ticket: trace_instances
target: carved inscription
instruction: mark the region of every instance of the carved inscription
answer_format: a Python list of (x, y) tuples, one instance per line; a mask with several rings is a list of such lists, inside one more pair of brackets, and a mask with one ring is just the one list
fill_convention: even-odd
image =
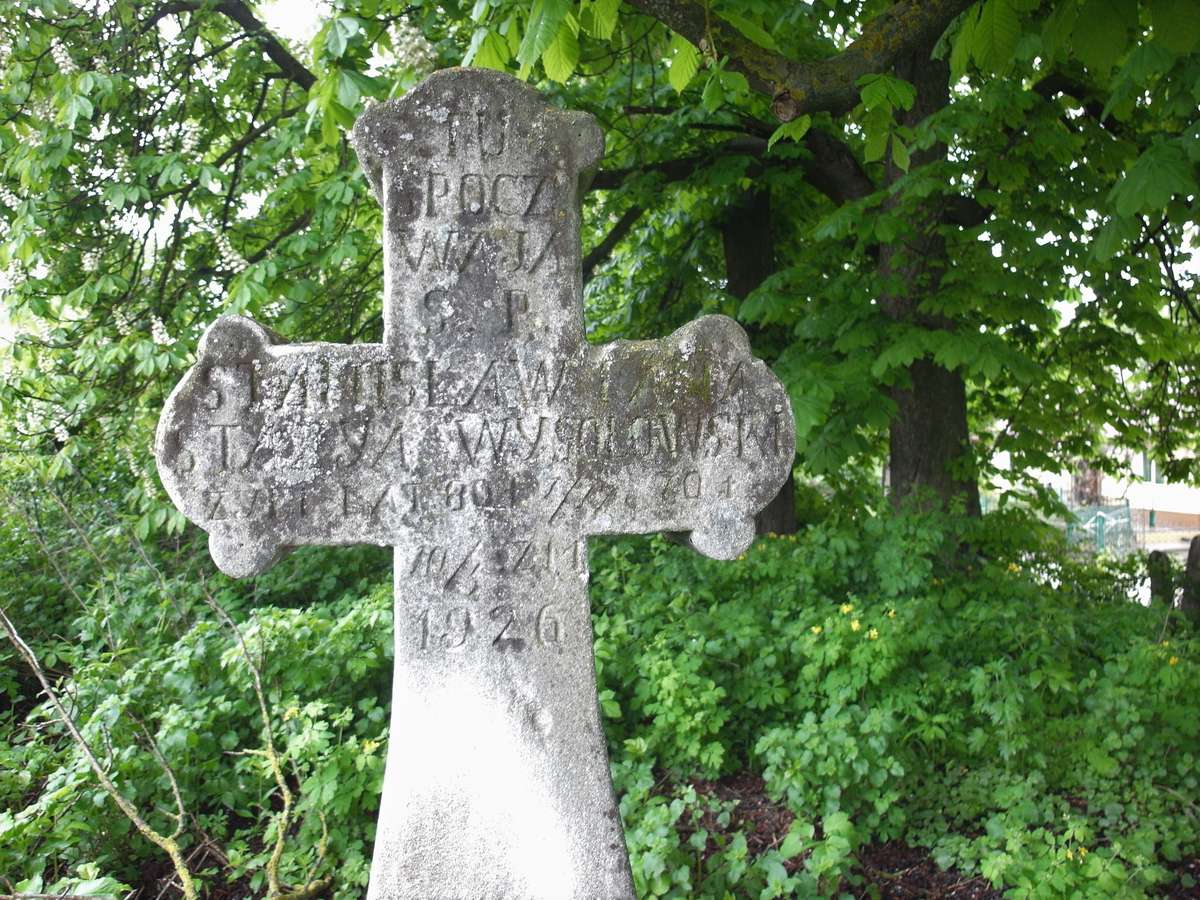
[(423, 651), (454, 653), (475, 647), (500, 653), (520, 654), (533, 650), (561, 652), (566, 633), (560, 610), (553, 604), (545, 604), (526, 614), (511, 603), (499, 603), (484, 611), (469, 607), (453, 607), (443, 610), (426, 606), (416, 616), (418, 648)]
[(451, 217), (459, 219), (488, 215), (506, 219), (525, 220), (549, 216), (557, 209), (567, 187), (564, 181), (546, 172), (523, 173), (503, 172), (492, 174), (481, 172), (450, 173), (432, 170), (406, 173), (398, 178), (389, 211), (398, 220)]
[(586, 544), (581, 541), (564, 541), (557, 539), (517, 539), (493, 542), (485, 546), (481, 540), (464, 549), (455, 549), (440, 545), (421, 545), (413, 552), (408, 570), (411, 577), (434, 585), (444, 591), (453, 591), (473, 597), (479, 589), (479, 576), (504, 579), (527, 577), (535, 579), (549, 573), (581, 576), (586, 573)]
[[(790, 452), (788, 423), (781, 408), (762, 410), (744, 399), (746, 375), (742, 363), (723, 369), (705, 352), (689, 354), (668, 378), (643, 368), (602, 404), (579, 404), (571, 398), (594, 396), (594, 372), (578, 357), (523, 353), (498, 354), (464, 365), (442, 358), (389, 358), (373, 349), (357, 357), (300, 352), (277, 358), (200, 365), (197, 416), (189, 440), (176, 435), (178, 470), (191, 473), (199, 463), (221, 482), (204, 489), (200, 512), (206, 522), (289, 521), (328, 534), (330, 518), (351, 530), (357, 521), (382, 533), (481, 512), (490, 514), (540, 507), (550, 523), (627, 509), (737, 497), (733, 475), (718, 479), (701, 468), (718, 459), (775, 460)], [(427, 320), (432, 331), (448, 328), (459, 310), (453, 293), (439, 289), (426, 293)], [(576, 466), (625, 468), (638, 463), (650, 464), (633, 488), (617, 487), (604, 478), (573, 474)], [(528, 310), (528, 296), (511, 291), (494, 312), (492, 330), (503, 334)], [(462, 475), (448, 478), (415, 477), (433, 460), (445, 461)]]
[[(269, 362), (257, 359), (247, 364), (205, 366), (201, 372), (201, 408), (211, 427), (241, 427), (254, 412), (285, 412), (304, 415), (353, 410), (382, 418), (383, 407), (492, 409), (554, 404), (565, 396), (576, 397), (595, 376), (584, 356), (563, 357), (512, 353), (484, 357), (480, 363), (442, 357), (389, 359), (381, 357), (350, 361), (322, 354), (298, 354)], [(743, 377), (741, 364), (726, 375), (713, 368), (705, 356), (698, 354), (679, 360), (679, 368), (669, 374), (644, 368), (630, 384), (624, 396), (609, 396), (607, 404), (616, 412), (629, 406), (666, 407), (682, 404), (701, 406), (723, 418), (737, 413), (752, 418), (765, 414), (740, 401)], [(429, 333), (444, 331), (464, 307), (477, 317), (479, 298), (459, 297), (441, 288), (427, 291), (421, 304)], [(529, 296), (522, 291), (508, 291), (494, 306), (499, 331), (509, 330), (529, 309)], [(664, 415), (657, 407), (649, 420)], [(782, 405), (772, 413), (783, 413)]]

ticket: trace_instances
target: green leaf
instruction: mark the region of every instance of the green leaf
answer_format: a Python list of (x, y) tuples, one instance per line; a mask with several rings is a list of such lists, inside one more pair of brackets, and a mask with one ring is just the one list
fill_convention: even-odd
[(863, 118), (862, 125), (865, 137), (864, 159), (868, 162), (874, 162), (882, 159), (886, 151), (889, 136), (894, 125), (890, 109), (886, 107), (881, 107), (867, 113)]
[(356, 105), (360, 97), (360, 89), (350, 72), (344, 70), (339, 73), (337, 84), (337, 99), (340, 104), (349, 109)]
[(882, 159), (886, 150), (889, 132), (885, 130), (877, 130), (867, 135), (864, 153), (864, 158), (866, 162), (874, 162)]
[(128, 886), (108, 876), (100, 878), (93, 878), (80, 882), (71, 889), (72, 893), (79, 896), (111, 897), (123, 894), (129, 890)]
[(978, 8), (973, 7), (964, 14), (961, 26), (955, 40), (950, 56), (951, 79), (956, 82), (963, 77), (970, 61), (972, 49), (975, 40), (974, 33), (979, 16)]
[(1010, 62), (1020, 33), (1019, 18), (1011, 0), (986, 0), (981, 9), (978, 22), (973, 30), (972, 55), (981, 69), (994, 72), (1004, 70)]
[(504, 71), (512, 57), (509, 44), (503, 36), (486, 27), (475, 28), (471, 42), (461, 64)]
[(778, 51), (778, 45), (772, 36), (762, 26), (743, 16), (723, 11), (716, 14), (731, 25), (744, 36), (759, 46), (774, 51)]
[(860, 78), (856, 83), (861, 89), (861, 97), (864, 108), (868, 111), (883, 109), (890, 114), (896, 108), (911, 109), (916, 97), (916, 89), (912, 84), (904, 80), (881, 74), (870, 74)]
[(93, 112), (93, 105), (87, 97), (80, 95), (73, 95), (63, 113), (63, 121), (68, 129), (73, 129), (78, 118), (90, 119)]
[(1155, 39), (1173, 52), (1180, 55), (1190, 53), (1200, 42), (1200, 10), (1194, 0), (1150, 0), (1150, 10)]
[(342, 56), (350, 39), (357, 35), (360, 27), (358, 19), (350, 16), (342, 16), (331, 22), (325, 40), (325, 49), (330, 56), (336, 59)]
[(477, 66), (502, 71), (507, 70), (507, 64), (511, 58), (509, 46), (503, 37), (493, 31), (488, 31), (475, 56), (473, 64)]
[(555, 39), (571, 5), (570, 0), (535, 0), (517, 55), (517, 60), (524, 66), (530, 66), (538, 60)]
[(1063, 47), (1067, 44), (1069, 36), (1072, 32), (1079, 15), (1079, 8), (1077, 3), (1058, 3), (1046, 20), (1042, 30), (1042, 46), (1045, 56), (1050, 60), (1058, 58)]
[(713, 111), (720, 107), (724, 101), (724, 95), (721, 84), (721, 80), (716, 71), (710, 74), (705, 86), (702, 95), (702, 105), (708, 111)]
[(1082, 10), (1072, 33), (1072, 47), (1077, 58), (1096, 74), (1107, 75), (1128, 44), (1130, 25), (1136, 25), (1137, 12), (1135, 0), (1090, 0)]
[(579, 61), (579, 45), (575, 31), (565, 21), (560, 27), (553, 42), (546, 49), (542, 57), (542, 63), (548, 77), (557, 82), (563, 83), (574, 73)]
[(1197, 187), (1191, 166), (1182, 147), (1176, 141), (1154, 145), (1140, 156), (1121, 181), (1116, 184), (1108, 196), (1120, 216), (1132, 216), (1141, 211), (1161, 209), (1177, 194), (1186, 195), (1196, 193)]
[(1134, 238), (1138, 232), (1138, 222), (1133, 218), (1114, 217), (1101, 228), (1096, 233), (1092, 246), (1092, 256), (1101, 262), (1113, 257), (1124, 245), (1128, 241)]
[(336, 146), (340, 140), (340, 132), (338, 128), (336, 115), (332, 108), (327, 108), (322, 116), (321, 135), (323, 143), (329, 146)]
[(745, 97), (749, 92), (749, 86), (747, 78), (739, 72), (723, 70), (718, 73), (723, 93), (728, 100), (735, 101)]
[(621, 718), (621, 708), (612, 690), (603, 690), (599, 692), (598, 699), (603, 713), (606, 717), (616, 719)]
[(475, 29), (472, 34), (472, 38), (465, 53), (463, 55), (461, 65), (468, 66), (472, 65), (490, 30), (482, 26)]
[(791, 859), (804, 851), (814, 835), (814, 829), (811, 823), (801, 823), (795, 820), (779, 848), (780, 854), (786, 859)]
[(677, 34), (673, 34), (669, 48), (672, 53), (668, 74), (668, 80), (677, 93), (682, 93), (695, 75), (699, 68), (701, 57), (699, 52), (688, 40)]
[(1119, 767), (1116, 760), (1101, 748), (1093, 745), (1086, 751), (1085, 755), (1092, 768), (1104, 778), (1115, 774)]
[(910, 166), (910, 159), (909, 152), (906, 146), (903, 142), (897, 135), (892, 134), (892, 158), (897, 167), (908, 173)]
[(615, 31), (618, 20), (618, 16), (621, 0), (595, 0), (592, 6), (595, 27), (593, 35), (603, 40), (609, 40)]
[(811, 116), (804, 115), (778, 126), (768, 140), (768, 153), (779, 139), (786, 138), (799, 142), (811, 127)]
[(510, 58), (515, 58), (518, 51), (521, 37), (519, 33), (517, 14), (513, 12), (500, 27), (499, 33), (504, 36), (510, 51)]

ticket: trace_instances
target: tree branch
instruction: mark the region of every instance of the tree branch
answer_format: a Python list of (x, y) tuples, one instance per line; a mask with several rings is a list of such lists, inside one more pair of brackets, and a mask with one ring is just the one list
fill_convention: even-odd
[(249, 34), (257, 39), (266, 54), (283, 72), (292, 81), (307, 91), (316, 83), (316, 77), (292, 55), (253, 13), (242, 0), (222, 0), (217, 4), (216, 9), (239, 24)]
[(874, 192), (876, 187), (850, 149), (838, 138), (823, 129), (812, 128), (804, 135), (804, 145), (811, 155), (799, 162), (808, 182), (838, 205), (860, 199)]
[[(247, 34), (256, 40), (269, 59), (277, 65), (286, 77), (307, 91), (315, 84), (316, 78), (266, 27), (242, 0), (220, 0), (209, 7), (239, 24)], [(154, 10), (143, 22), (139, 31), (144, 32), (166, 16), (197, 10), (209, 6), (211, 0), (173, 0)]]
[(942, 219), (944, 223), (956, 225), (965, 228), (971, 228), (983, 224), (993, 213), (993, 209), (972, 197), (961, 196), (947, 197)]
[(1078, 100), (1081, 108), (1099, 124), (1109, 130), (1113, 130), (1112, 123), (1103, 117), (1104, 104), (1095, 98), (1095, 89), (1089, 87), (1081, 81), (1063, 73), (1055, 71), (1048, 74), (1034, 84), (1032, 90), (1048, 101), (1061, 94), (1065, 94)]
[[(873, 193), (877, 187), (849, 147), (835, 135), (823, 129), (811, 128), (802, 140), (809, 155), (796, 159), (768, 159), (762, 164), (800, 168), (809, 184), (836, 204), (841, 205), (861, 199)], [(757, 137), (746, 136), (715, 145), (709, 153), (696, 154), (624, 169), (603, 170), (597, 173), (591, 184), (591, 189), (617, 189), (635, 175), (657, 173), (667, 181), (684, 180), (719, 157), (729, 155), (746, 155), (761, 159), (766, 153), (767, 140)], [(961, 196), (948, 199), (942, 222), (968, 228), (984, 223), (993, 211), (972, 197)], [(585, 259), (585, 282), (589, 273)]]
[(622, 215), (607, 234), (597, 246), (587, 253), (582, 262), (582, 276), (585, 283), (592, 277), (594, 269), (608, 258), (615, 247), (631, 229), (645, 211), (641, 206), (633, 206)]
[(254, 264), (262, 259), (276, 246), (286, 238), (306, 227), (312, 222), (313, 214), (311, 210), (307, 210), (295, 218), (282, 230), (269, 239), (259, 250), (245, 257), (247, 263)]
[(180, 879), (183, 893), (187, 900), (196, 900), (197, 896), (195, 885), (181, 850), (174, 838), (164, 836), (151, 827), (143, 818), (136, 806), (118, 790), (98, 761), (90, 746), (49, 681), (40, 663), (31, 649), (23, 640), (3, 608), (0, 608), (0, 624), (13, 646), (31, 669), (41, 686), (43, 692), (51, 702), (60, 720), (85, 758), (103, 789), (142, 835), (165, 852), (170, 858), (176, 873)]
[(757, 45), (718, 18), (706, 14), (705, 5), (697, 0), (629, 0), (631, 5), (659, 21), (694, 44), (712, 46), (719, 56), (729, 55), (731, 66), (747, 75), (751, 87), (774, 98), (773, 110), (781, 121), (789, 121), (801, 115), (822, 111), (840, 114), (852, 109), (860, 100), (856, 80), (864, 74), (886, 72), (900, 55), (923, 44), (932, 45), (949, 24), (975, 0), (900, 0), (867, 23), (858, 39), (843, 51), (824, 60), (797, 61)]
[(214, 166), (219, 168), (271, 129), (282, 120), (290, 117), (300, 111), (304, 107), (297, 105), (280, 110), (258, 126), (252, 128), (228, 148), (213, 162)]
[(733, 139), (713, 147), (713, 152), (701, 153), (624, 169), (600, 170), (593, 178), (589, 189), (614, 189), (623, 185), (627, 179), (636, 175), (655, 173), (663, 175), (667, 181), (683, 180), (717, 157), (728, 155), (748, 155), (760, 158), (766, 151), (766, 141), (760, 138), (746, 137)]

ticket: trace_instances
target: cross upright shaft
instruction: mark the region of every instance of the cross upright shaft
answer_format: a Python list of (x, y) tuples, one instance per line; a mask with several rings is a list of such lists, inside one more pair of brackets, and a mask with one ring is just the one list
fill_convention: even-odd
[(741, 328), (723, 316), (699, 319), (664, 340), (589, 346), (583, 340), (579, 234), (579, 194), (603, 153), (603, 137), (590, 116), (556, 110), (517, 80), (481, 69), (438, 72), (404, 97), (367, 111), (354, 129), (354, 143), (385, 217), (385, 331), (382, 345), (286, 345), (246, 319), (222, 318), (205, 335), (196, 365), (172, 395), (159, 426), (158, 451), (164, 483), (180, 508), (209, 531), (212, 556), (231, 575), (259, 572), (291, 545), (369, 542), (395, 547), (395, 673), (389, 749), (369, 898), (627, 898), (633, 890), (599, 722), (587, 587), (588, 534), (687, 531), (698, 550), (724, 559), (739, 554), (753, 539), (753, 514), (773, 497), (792, 466), (795, 434), (785, 392), (763, 364), (753, 359)]

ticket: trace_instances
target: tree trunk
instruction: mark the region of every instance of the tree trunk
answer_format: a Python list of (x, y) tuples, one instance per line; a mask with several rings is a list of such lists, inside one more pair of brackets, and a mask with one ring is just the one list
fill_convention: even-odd
[[(727, 209), (722, 225), (722, 232), (728, 292), (742, 300), (776, 270), (770, 212), (770, 191), (763, 186), (744, 192), (739, 202)], [(788, 534), (797, 532), (794, 477), (790, 474), (779, 493), (756, 517), (757, 534)]]
[[(949, 370), (926, 358), (916, 360), (907, 368), (907, 377), (889, 390), (897, 409), (891, 424), (889, 467), (891, 499), (895, 505), (916, 492), (925, 495), (925, 505), (947, 506), (958, 500), (970, 515), (980, 515), (979, 489), (974, 477), (966, 405), (966, 386), (960, 370)], [(945, 240), (939, 233), (946, 201), (932, 196), (911, 212), (904, 213), (912, 228), (900, 240), (880, 247), (878, 270), (885, 288), (880, 297), (882, 309), (892, 320), (924, 328), (953, 331), (953, 323), (945, 317), (919, 312), (921, 301), (938, 291), (948, 261)], [(896, 74), (914, 84), (918, 95), (911, 111), (897, 111), (897, 121), (912, 127), (948, 103), (948, 67), (944, 61), (931, 59), (929, 45), (902, 56), (896, 64)], [(939, 144), (912, 154), (913, 168), (945, 158), (946, 146)], [(895, 183), (904, 173), (891, 162), (887, 164), (887, 182)], [(885, 203), (885, 210), (900, 203), (891, 197)]]

